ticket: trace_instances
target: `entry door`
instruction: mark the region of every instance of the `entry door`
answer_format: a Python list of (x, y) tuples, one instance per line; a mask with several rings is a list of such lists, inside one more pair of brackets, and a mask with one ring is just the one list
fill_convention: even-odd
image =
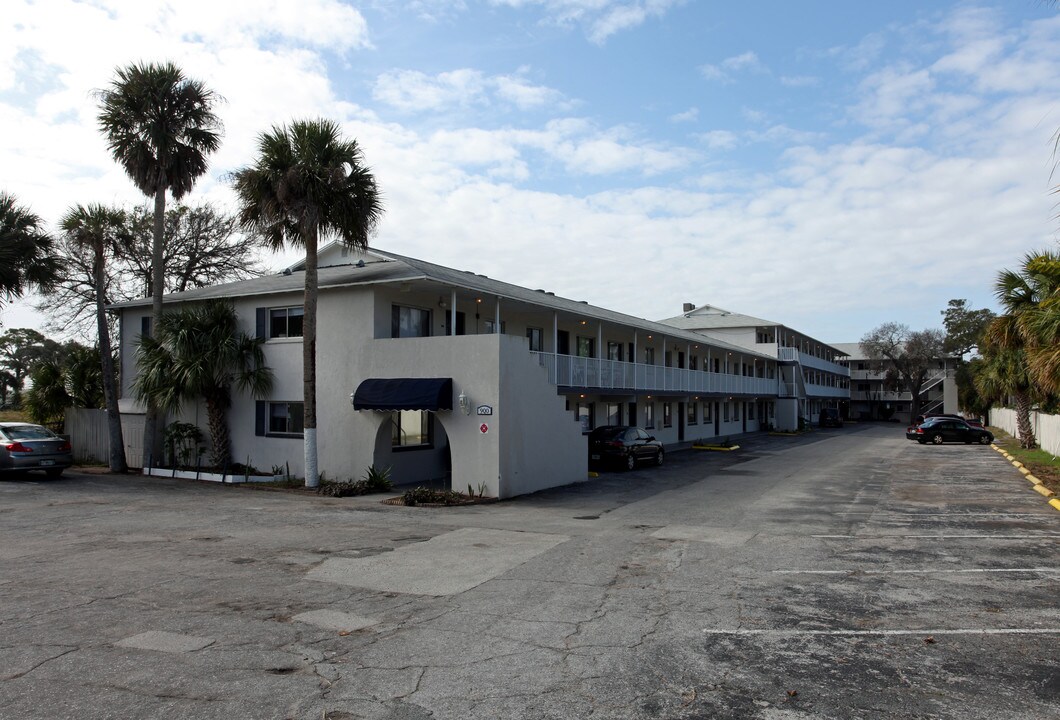
[(720, 435), (720, 403), (715, 401), (714, 406), (713, 414), (714, 418), (714, 436), (716, 437)]
[(740, 404), (744, 407), (742, 407), (742, 429), (745, 434), (747, 431), (747, 409), (748, 403), (745, 402)]
[(678, 413), (678, 441), (682, 443), (685, 439), (685, 422), (686, 418), (685, 411), (685, 402), (679, 402), (677, 411)]
[(636, 402), (628, 402), (628, 424), (632, 426), (638, 425), (637, 410), (637, 406)]

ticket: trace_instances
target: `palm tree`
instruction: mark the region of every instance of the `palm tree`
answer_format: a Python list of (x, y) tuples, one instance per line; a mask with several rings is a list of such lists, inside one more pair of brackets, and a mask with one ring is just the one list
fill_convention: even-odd
[[(0, 191), (0, 298), (8, 300), (19, 297), (33, 287), (48, 288), (57, 280), (59, 263), (51, 253), (54, 240), (43, 230), (41, 218), (26, 208), (17, 204), (14, 196)], [(0, 310), (4, 305), (0, 299)]]
[(65, 412), (68, 407), (87, 408), (105, 407), (105, 396), (103, 385), (102, 365), (98, 348), (91, 348), (75, 342), (70, 342), (63, 345), (61, 358), (42, 360), (35, 365), (31, 373), (32, 386), (26, 393), (24, 407), (34, 421), (61, 431), (65, 423)]
[(233, 174), (233, 184), (240, 201), (239, 220), (244, 230), (257, 237), (270, 248), (282, 249), (286, 243), (303, 246), (306, 252), (304, 295), (303, 356), (305, 485), (310, 488), (318, 485), (316, 437), (316, 356), (318, 280), (317, 265), (318, 244), (321, 238), (336, 237), (348, 247), (365, 248), (383, 213), (382, 202), (374, 177), (364, 163), (363, 155), (356, 141), (342, 139), (340, 127), (331, 120), (294, 121), (288, 126), (276, 126), (259, 137), (256, 163)]
[(212, 301), (165, 314), (152, 337), (142, 338), (137, 351), (138, 374), (132, 386), (138, 399), (166, 410), (179, 411), (184, 402), (201, 398), (206, 401), (207, 419), (212, 443), (211, 462), (218, 467), (226, 467), (231, 461), (231, 441), (226, 416), (231, 400), (232, 385), (257, 397), (265, 397), (272, 387), (273, 373), (264, 363), (263, 341), (240, 332), (233, 305), (224, 301)]
[[(154, 221), (151, 288), (153, 324), (157, 326), (163, 313), (164, 269), (163, 253), (166, 194), (168, 189), (177, 201), (191, 190), (195, 182), (208, 168), (207, 156), (220, 146), (221, 123), (213, 109), (220, 98), (199, 81), (185, 77), (181, 69), (170, 62), (158, 64), (133, 64), (118, 68), (110, 87), (97, 93), (100, 104), (99, 124), (114, 158), (144, 194), (154, 198)], [(157, 409), (149, 405), (145, 425), (145, 447), (156, 455), (159, 448)]]
[(976, 388), (988, 405), (1013, 397), (1016, 405), (1017, 432), (1021, 447), (1034, 448), (1037, 444), (1029, 414), (1035, 388), (1028, 371), (1026, 352), (1019, 341), (1011, 338), (1012, 329), (1003, 326), (1012, 324), (1011, 315), (997, 317), (988, 328), (982, 348), (982, 359), (974, 378)]
[(123, 212), (96, 204), (86, 206), (78, 205), (69, 210), (60, 222), (60, 226), (72, 246), (91, 253), (95, 295), (98, 341), (108, 424), (109, 446), (109, 465), (112, 472), (127, 472), (123, 435), (119, 410), (114, 364), (106, 313), (106, 265), (108, 256), (120, 255), (129, 241)]
[(1022, 329), (1028, 344), (1028, 360), (1032, 377), (1044, 393), (1060, 395), (1060, 251), (1040, 251), (1028, 255), (1024, 260), (1022, 273), (1037, 291), (1037, 305), (1026, 313)]
[(995, 295), (1006, 313), (990, 322), (985, 333), (985, 342), (987, 351), (986, 386), (1012, 396), (1016, 402), (1017, 429), (1022, 447), (1033, 448), (1037, 446), (1029, 415), (1033, 396), (1041, 394), (1042, 387), (1034, 381), (1039, 376), (1048, 374), (1042, 360), (1049, 355), (1051, 348), (1042, 346), (1039, 331), (1047, 330), (1042, 325), (1043, 302), (1048, 303), (1060, 287), (1048, 272), (1042, 272), (1042, 260), (1048, 253), (1032, 253), (1025, 256), (1020, 271), (1004, 270), (999, 273), (995, 286)]

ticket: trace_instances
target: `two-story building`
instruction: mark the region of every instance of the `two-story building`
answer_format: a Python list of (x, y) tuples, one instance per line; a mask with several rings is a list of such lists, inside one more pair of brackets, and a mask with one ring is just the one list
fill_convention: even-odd
[[(352, 252), (335, 243), (320, 252), (317, 360), (318, 465), (328, 478), (359, 477), (368, 466), (390, 467), (395, 482), (405, 483), (447, 478), (453, 489), (484, 486), (489, 495), (507, 497), (583, 480), (587, 477), (587, 432), (604, 423), (640, 425), (671, 447), (696, 440), (726, 437), (784, 423), (775, 415), (783, 384), (776, 354), (608, 310), (582, 302), (379, 250)], [(266, 359), (277, 378), (269, 398), (235, 395), (229, 413), (234, 458), (258, 467), (289, 466), (293, 474), (302, 474), (302, 268), (297, 264), (279, 274), (165, 296), (166, 306), (223, 298), (233, 303), (243, 329), (263, 339)], [(131, 396), (137, 336), (149, 331), (150, 299), (120, 303), (122, 410), (128, 416), (143, 411)], [(192, 405), (179, 418), (205, 426), (203, 408)], [(141, 457), (135, 432), (126, 437), (131, 464)]]
[[(850, 368), (850, 396), (849, 415), (850, 419), (883, 420), (894, 420), (906, 424), (911, 422), (912, 395), (895, 382), (888, 382), (886, 369), (881, 363), (870, 360), (862, 350), (859, 343), (836, 343), (833, 345), (847, 356), (841, 362)], [(957, 358), (939, 357), (928, 371), (926, 382), (920, 392), (920, 413), (958, 413), (958, 397), (956, 381)]]
[(665, 324), (764, 354), (777, 361), (781, 382), (778, 390), (776, 421), (777, 427), (794, 427), (800, 418), (811, 423), (817, 422), (821, 408), (831, 407), (843, 409), (849, 396), (849, 369), (838, 360), (844, 353), (836, 348), (777, 322), (727, 310), (709, 304), (697, 307), (693, 304), (685, 303), (682, 314), (660, 321)]

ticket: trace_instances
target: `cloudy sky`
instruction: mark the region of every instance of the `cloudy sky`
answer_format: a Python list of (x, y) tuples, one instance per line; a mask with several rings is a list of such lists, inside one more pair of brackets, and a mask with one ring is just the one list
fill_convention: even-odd
[[(223, 96), (224, 144), (189, 199), (234, 206), (224, 175), (252, 161), (257, 133), (295, 118), (330, 116), (359, 141), (384, 193), (387, 213), (372, 245), (652, 319), (678, 315), (683, 302), (707, 303), (776, 320), (827, 341), (854, 341), (884, 320), (936, 327), (948, 299), (958, 297), (986, 307), (994, 274), (1034, 248), (1055, 247), (1060, 224), (1050, 187), (1060, 110), (1060, 11), (1043, 0), (1008, 0), (991, 4), (761, 0), (752, 4), (683, 0), (37, 0), (5, 0), (0, 29), (0, 186), (52, 224), (73, 203), (137, 204), (139, 193), (109, 157), (98, 131), (92, 91), (106, 86), (118, 64), (170, 60)], [(4, 327), (42, 325), (25, 302), (3, 311)], [(295, 253), (269, 260), (277, 269)]]

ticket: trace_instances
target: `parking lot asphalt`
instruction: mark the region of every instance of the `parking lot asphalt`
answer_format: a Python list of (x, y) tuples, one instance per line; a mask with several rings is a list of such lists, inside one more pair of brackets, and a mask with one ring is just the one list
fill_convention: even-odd
[(664, 467), (605, 473), (584, 483), (490, 505), (437, 509), (384, 506), (375, 498), (335, 499), (181, 481), (70, 473), (67, 478), (0, 479), (0, 718), (268, 718), (308, 720), (466, 718), (1060, 718), (1060, 515), (990, 447), (911, 444), (897, 425), (852, 425), (796, 437), (754, 436), (733, 453), (671, 452)]

